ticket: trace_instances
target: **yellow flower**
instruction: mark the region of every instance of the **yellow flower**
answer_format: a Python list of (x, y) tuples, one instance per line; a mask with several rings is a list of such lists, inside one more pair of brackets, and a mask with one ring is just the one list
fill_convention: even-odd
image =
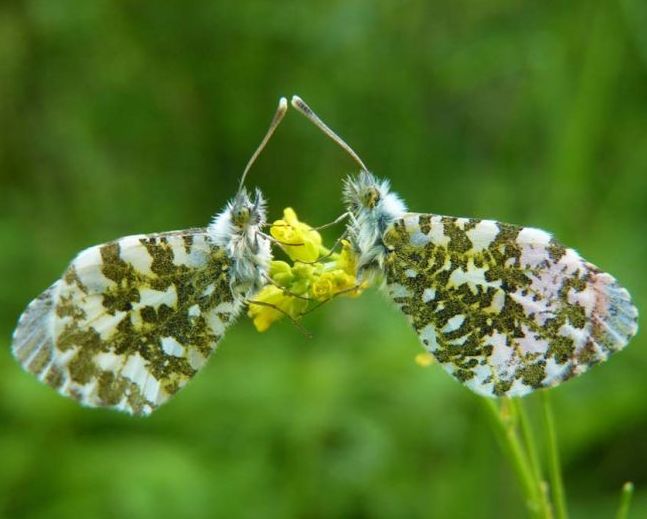
[(275, 221), (270, 230), (271, 234), (280, 241), (282, 247), (294, 264), (283, 261), (271, 261), (269, 271), (269, 275), (273, 283), (266, 286), (252, 298), (249, 305), (248, 314), (257, 330), (261, 332), (266, 330), (274, 323), (287, 315), (298, 321), (314, 301), (324, 302), (340, 294), (356, 297), (366, 288), (366, 284), (358, 286), (356, 276), (357, 258), (349, 242), (343, 239), (341, 253), (331, 253), (322, 246), (321, 236), (308, 225), (299, 221), (295, 212), (290, 208), (285, 208), (282, 220)]
[(423, 352), (425, 353), (420, 353), (416, 355), (415, 360), (416, 364), (417, 364), (422, 367), (427, 367), (434, 363), (435, 359), (434, 359), (433, 355), (427, 352)]
[(275, 221), (270, 230), (271, 235), (281, 242), (281, 246), (288, 256), (294, 261), (312, 262), (316, 260), (320, 254), (322, 240), (320, 234), (308, 225), (299, 221), (295, 212), (292, 208), (285, 208), (283, 215), (283, 219)]
[[(259, 332), (266, 331), (272, 323), (282, 318), (283, 314), (279, 311), (267, 306), (255, 304), (250, 302), (248, 312), (249, 317), (252, 318), (254, 325)], [(257, 301), (273, 305), (277, 307), (283, 297), (283, 291), (274, 285), (269, 285), (264, 287), (261, 291), (254, 296), (253, 301)]]
[(292, 268), (292, 272), (294, 276), (293, 281), (289, 288), (290, 292), (300, 295), (306, 295), (308, 292), (311, 284), (315, 278), (316, 272), (320, 270), (320, 266), (300, 263), (296, 263)]
[[(253, 321), (255, 328), (260, 332), (264, 332), (275, 322), (281, 319), (287, 314), (294, 318), (298, 318), (304, 310), (307, 305), (307, 301), (285, 294), (282, 289), (273, 285), (267, 285), (251, 299), (249, 304), (248, 315)], [(263, 304), (255, 304), (256, 301)]]
[(311, 293), (312, 297), (318, 300), (322, 301), (331, 298), (334, 294), (334, 289), (333, 278), (332, 273), (325, 273), (318, 276), (314, 281), (311, 286)]
[(350, 242), (346, 240), (341, 240), (342, 249), (337, 260), (337, 267), (341, 269), (348, 274), (354, 278), (357, 272), (357, 257), (352, 248)]
[(332, 270), (334, 289), (335, 293), (346, 291), (350, 294), (350, 289), (354, 287), (360, 288), (357, 285), (357, 281), (354, 275), (350, 275), (345, 271), (341, 269)]
[(269, 275), (272, 280), (276, 283), (284, 287), (286, 287), (290, 285), (294, 279), (294, 275), (292, 271), (292, 267), (288, 263), (283, 261), (274, 260), (270, 262)]
[[(311, 286), (311, 296), (316, 299), (321, 301), (329, 299), (340, 293), (344, 293), (350, 295), (357, 295), (360, 287), (357, 287), (357, 283), (355, 277), (348, 274), (342, 269), (338, 268), (324, 273), (316, 277)], [(359, 288), (358, 291), (350, 290), (355, 287)]]

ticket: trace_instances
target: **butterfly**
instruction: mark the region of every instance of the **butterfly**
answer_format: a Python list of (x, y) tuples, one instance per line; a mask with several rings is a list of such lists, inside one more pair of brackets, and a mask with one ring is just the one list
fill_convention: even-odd
[(59, 279), (29, 304), (19, 319), (12, 341), (12, 353), (23, 367), (63, 395), (74, 398), (84, 405), (111, 408), (137, 415), (148, 415), (178, 391), (199, 371), (251, 296), (265, 285), (272, 256), (270, 238), (261, 231), (266, 221), (266, 204), (259, 189), (251, 195), (244, 186), (246, 175), (285, 114), (288, 104), (282, 97), (269, 129), (244, 170), (237, 194), (207, 227), (152, 234), (128, 236), (81, 251)]
[(424, 346), (450, 375), (478, 394), (486, 396), (523, 396), (537, 389), (551, 387), (582, 373), (624, 347), (636, 333), (638, 313), (628, 293), (612, 276), (580, 257), (576, 251), (561, 244), (546, 231), (494, 221), (409, 212), (400, 197), (390, 189), (389, 181), (379, 179), (369, 172), (357, 154), (315, 114), (303, 100), (294, 95), (292, 105), (349, 154), (361, 168), (359, 175), (346, 178), (343, 193), (349, 219), (346, 232), (358, 257), (358, 280), (383, 277), (386, 292), (405, 315)]

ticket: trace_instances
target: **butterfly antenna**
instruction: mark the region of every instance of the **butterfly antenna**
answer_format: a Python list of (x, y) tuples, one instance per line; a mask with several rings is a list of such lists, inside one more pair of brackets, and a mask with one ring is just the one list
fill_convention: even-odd
[(351, 157), (360, 167), (364, 171), (368, 171), (368, 170), (363, 162), (351, 147), (319, 118), (309, 106), (298, 96), (294, 95), (291, 100), (292, 106), (307, 118), (325, 134), (338, 145), (348, 153)]
[(287, 112), (288, 106), (286, 97), (281, 97), (276, 111), (266, 134), (258, 147), (248, 162), (241, 177), (239, 185), (239, 193), (243, 188), (247, 174), (265, 147)]

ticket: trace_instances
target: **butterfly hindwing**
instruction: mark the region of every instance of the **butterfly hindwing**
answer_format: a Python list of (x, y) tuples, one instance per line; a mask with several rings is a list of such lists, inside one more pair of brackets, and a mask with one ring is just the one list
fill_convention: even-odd
[(611, 276), (584, 260), (572, 249), (565, 248), (543, 231), (490, 221), (421, 214), (408, 214), (390, 224), (383, 236), (386, 252), (384, 269), (389, 293), (409, 319), (424, 345), (450, 374), (479, 394), (521, 396), (541, 387), (549, 387), (583, 372), (624, 347), (637, 330), (637, 312), (627, 291)]
[(131, 236), (86, 249), (77, 256), (60, 279), (31, 303), (21, 317), (13, 338), (13, 352), (23, 367), (60, 392), (90, 406), (112, 407), (134, 414), (147, 414), (166, 401), (200, 369), (223, 335), (226, 328), (239, 312), (241, 303), (231, 294), (229, 272), (231, 261), (223, 249), (212, 244), (204, 228), (158, 234)]

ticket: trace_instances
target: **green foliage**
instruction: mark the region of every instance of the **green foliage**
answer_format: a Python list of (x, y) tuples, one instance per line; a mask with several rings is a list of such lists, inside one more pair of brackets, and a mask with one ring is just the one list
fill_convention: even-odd
[[(304, 320), (315, 338), (308, 341), (285, 321), (258, 335), (246, 318), (234, 326), (203, 373), (165, 407), (145, 421), (76, 406), (23, 373), (8, 352), (11, 331), (24, 305), (56, 278), (79, 249), (123, 235), (204, 225), (235, 191), (238, 176), (265, 129), (279, 96), (298, 93), (353, 145), (376, 174), (388, 177), (413, 210), (496, 219), (545, 228), (617, 277), (633, 294), (639, 309), (646, 307), (647, 94), (647, 9), (641, 0), (523, 3), (506, 0), (444, 2), (367, 0), (295, 2), (133, 2), (32, 0), (0, 4), (0, 275), (0, 517), (316, 517), (521, 517), (524, 499), (478, 400), (436, 367), (422, 369), (412, 361), (421, 348), (400, 314), (372, 290), (357, 300), (335, 300)], [(632, 509), (637, 518), (647, 505), (647, 340), (640, 334), (627, 349), (606, 364), (552, 392), (570, 518), (610, 518), (617, 512), (622, 483), (635, 482)], [(269, 196), (273, 220), (289, 205), (313, 226), (332, 220), (343, 210), (339, 197), (342, 176), (355, 165), (300, 117), (290, 114), (248, 178)], [(529, 398), (530, 419), (540, 424), (539, 400)], [(332, 243), (338, 229), (330, 229), (324, 242)]]

